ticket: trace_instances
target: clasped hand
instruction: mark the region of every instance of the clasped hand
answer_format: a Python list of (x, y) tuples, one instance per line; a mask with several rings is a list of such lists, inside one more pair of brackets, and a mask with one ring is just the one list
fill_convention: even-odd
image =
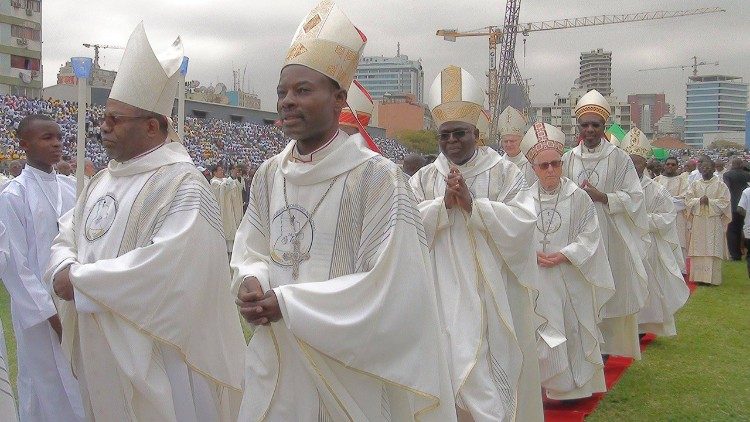
[(607, 195), (598, 190), (598, 189), (589, 183), (588, 180), (584, 180), (582, 184), (581, 183), (581, 188), (589, 195), (592, 201), (601, 203), (606, 204), (608, 203), (608, 199)]
[(277, 297), (273, 290), (263, 293), (260, 283), (256, 277), (246, 277), (240, 286), (236, 301), (240, 313), (247, 322), (253, 325), (267, 325), (271, 323), (280, 320), (282, 316)]
[(455, 167), (451, 167), (448, 177), (445, 179), (446, 183), (446, 188), (444, 198), (446, 209), (451, 209), (457, 206), (459, 207), (469, 214), (472, 212), (472, 196), (460, 171)]
[(546, 252), (537, 251), (537, 262), (539, 266), (547, 268), (551, 268), (563, 263), (568, 263), (570, 262), (566, 256), (560, 252), (549, 254), (544, 253)]

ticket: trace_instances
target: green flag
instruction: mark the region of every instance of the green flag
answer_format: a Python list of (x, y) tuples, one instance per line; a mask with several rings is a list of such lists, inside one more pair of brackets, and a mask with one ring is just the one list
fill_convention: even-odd
[(614, 135), (617, 139), (621, 141), (624, 137), (626, 133), (621, 126), (620, 127), (617, 123), (613, 123), (606, 131), (607, 135), (608, 134)]

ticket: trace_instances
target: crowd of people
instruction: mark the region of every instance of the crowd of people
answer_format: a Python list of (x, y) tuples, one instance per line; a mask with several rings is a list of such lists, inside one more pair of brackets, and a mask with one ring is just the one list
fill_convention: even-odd
[[(564, 132), (548, 123), (530, 123), (510, 106), (502, 113), (498, 129), (504, 154), (482, 144), (482, 129), (487, 127), (482, 86), (466, 69), (451, 65), (441, 70), (429, 90), (428, 107), (438, 128), (439, 156), (430, 158), (410, 153), (393, 141), (370, 139), (348, 94), (362, 88), (353, 78), (366, 38), (334, 3), (324, 0), (304, 19), (286, 55), (277, 86), (280, 128), (189, 118), (184, 142), (176, 142), (169, 122), (184, 52), (181, 37), (156, 56), (141, 22), (131, 34), (106, 107), (93, 110), (87, 126), (92, 164), (108, 166), (86, 180), (80, 193), (61, 161), (73, 152), (75, 106), (66, 102), (4, 97), (6, 126), (2, 143), (26, 156), (25, 166), (12, 161), (13, 180), (0, 180), (0, 277), (9, 293), (18, 357), (18, 411), (11, 390), (0, 387), (0, 420), (59, 421), (426, 421), (544, 421), (544, 400), (581, 400), (607, 391), (603, 367), (610, 355), (640, 358), (640, 335), (675, 336), (678, 311), (689, 300), (687, 281), (719, 286), (729, 244), (743, 237), (724, 237), (734, 210), (746, 235), (750, 228), (742, 219), (750, 204), (750, 179), (739, 156), (722, 175), (709, 155), (653, 162), (650, 140), (636, 127), (615, 143), (604, 135), (611, 108), (604, 96), (592, 89), (577, 102), (575, 112), (581, 143), (566, 152)], [(4, 348), (0, 347), (0, 384), (10, 386)], [(238, 315), (254, 328), (247, 342)]]

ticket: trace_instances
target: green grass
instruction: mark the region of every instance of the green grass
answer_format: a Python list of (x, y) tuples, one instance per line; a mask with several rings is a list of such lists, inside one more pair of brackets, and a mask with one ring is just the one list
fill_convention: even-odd
[(723, 285), (711, 287), (700, 286), (677, 316), (678, 335), (673, 338), (659, 338), (646, 349), (642, 360), (634, 363), (613, 390), (607, 394), (596, 411), (588, 418), (586, 422), (613, 421), (750, 421), (750, 284), (744, 262), (726, 262), (723, 269)]
[[(699, 287), (687, 304), (677, 315), (678, 336), (673, 338), (659, 338), (646, 349), (642, 360), (633, 364), (613, 390), (608, 393), (595, 412), (588, 418), (587, 422), (612, 421), (750, 421), (750, 286), (744, 262), (724, 264), (724, 283), (717, 287)], [(17, 373), (15, 343), (11, 321), (9, 296), (0, 286), (0, 317), (4, 326), (13, 386)], [(243, 324), (247, 338), (250, 334), (247, 325)]]

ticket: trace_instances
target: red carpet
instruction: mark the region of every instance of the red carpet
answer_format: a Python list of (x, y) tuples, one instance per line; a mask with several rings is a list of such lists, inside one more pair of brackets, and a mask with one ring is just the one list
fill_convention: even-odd
[[(566, 403), (561, 401), (553, 400), (547, 398), (543, 396), (543, 401), (545, 418), (545, 422), (583, 422), (586, 416), (594, 412), (594, 411), (606, 393), (598, 393), (589, 398)], [(633, 362), (632, 358), (617, 356), (611, 356), (605, 364), (604, 371), (606, 384), (608, 391), (613, 389), (615, 384), (622, 378), (628, 368)], [(656, 336), (648, 332), (640, 341), (641, 352), (645, 350), (647, 346), (655, 340)], [(685, 276), (686, 282), (692, 294), (697, 287), (695, 283), (689, 282)]]

